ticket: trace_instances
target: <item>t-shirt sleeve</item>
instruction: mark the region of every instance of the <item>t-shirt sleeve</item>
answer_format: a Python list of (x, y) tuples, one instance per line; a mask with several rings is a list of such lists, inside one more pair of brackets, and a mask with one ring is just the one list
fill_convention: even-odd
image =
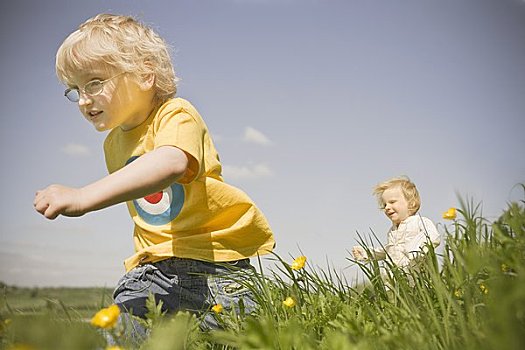
[(204, 164), (204, 138), (205, 130), (191, 113), (182, 108), (177, 109), (161, 114), (158, 118), (155, 124), (155, 130), (154, 149), (164, 146), (174, 146), (185, 152), (189, 161), (187, 170), (184, 176), (177, 182), (188, 183), (194, 180), (200, 174)]

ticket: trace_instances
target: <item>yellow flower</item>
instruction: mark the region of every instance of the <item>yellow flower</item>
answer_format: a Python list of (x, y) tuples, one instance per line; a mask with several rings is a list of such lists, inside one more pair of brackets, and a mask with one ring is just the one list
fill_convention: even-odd
[(107, 329), (112, 328), (116, 325), (118, 318), (120, 314), (120, 310), (117, 305), (113, 304), (107, 308), (104, 308), (97, 312), (91, 320), (91, 324), (98, 327)]
[(482, 282), (479, 286), (480, 289), (483, 294), (488, 294), (489, 290), (488, 291), (488, 287), (486, 287)]
[(289, 308), (291, 308), (295, 306), (296, 304), (295, 300), (291, 297), (287, 297), (282, 303), (283, 303), (283, 305)]
[(456, 219), (456, 208), (450, 207), (443, 215), (443, 219), (449, 220), (453, 220)]
[(119, 346), (109, 346), (104, 350), (123, 350), (125, 349)]
[(306, 256), (300, 256), (296, 258), (291, 265), (291, 268), (294, 270), (299, 270), (303, 268), (305, 264), (307, 259)]
[(509, 272), (510, 270), (509, 266), (503, 263), (501, 266), (501, 271), (505, 273)]
[(456, 298), (461, 298), (463, 295), (463, 291), (459, 288), (455, 290), (454, 293), (454, 294)]
[(212, 309), (216, 314), (217, 312), (217, 314), (222, 312), (223, 310), (223, 306), (221, 304), (217, 304), (213, 306)]

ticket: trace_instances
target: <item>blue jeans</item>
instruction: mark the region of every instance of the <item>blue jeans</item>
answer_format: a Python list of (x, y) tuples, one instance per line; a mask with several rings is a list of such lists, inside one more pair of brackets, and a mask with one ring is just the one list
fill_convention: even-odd
[(173, 257), (159, 262), (140, 265), (126, 273), (119, 281), (113, 295), (114, 300), (121, 310), (121, 322), (132, 324), (130, 337), (137, 341), (143, 340), (147, 332), (145, 328), (138, 322), (129, 317), (129, 313), (144, 318), (147, 311), (145, 303), (150, 293), (154, 295), (157, 303), (162, 300), (163, 311), (174, 312), (181, 310), (189, 311), (202, 317), (201, 329), (207, 330), (220, 328), (214, 313), (210, 311), (211, 307), (217, 304), (221, 304), (226, 312), (234, 308), (238, 314), (242, 311), (240, 305), (244, 306), (243, 310), (247, 314), (255, 310), (255, 303), (252, 291), (248, 289), (242, 281), (246, 281), (255, 271), (248, 259), (223, 263), (216, 263)]

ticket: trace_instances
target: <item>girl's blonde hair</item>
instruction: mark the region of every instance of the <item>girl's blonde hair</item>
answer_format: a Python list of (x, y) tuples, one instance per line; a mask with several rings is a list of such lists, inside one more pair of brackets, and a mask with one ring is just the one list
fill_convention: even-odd
[(414, 183), (410, 181), (409, 177), (403, 176), (398, 176), (400, 177), (395, 177), (381, 183), (380, 183), (374, 187), (373, 193), (376, 197), (381, 208), (385, 208), (385, 204), (382, 198), (382, 194), (383, 194), (385, 190), (396, 187), (400, 187), (404, 196), (408, 203), (409, 214), (412, 215), (416, 214), (420, 208), (421, 202), (419, 193)]
[(69, 35), (58, 49), (56, 57), (56, 70), (58, 78), (67, 85), (72, 86), (71, 80), (75, 73), (84, 70), (88, 70), (97, 64), (105, 64), (114, 69), (133, 74), (137, 79), (153, 73), (155, 77), (154, 89), (156, 102), (162, 102), (175, 95), (177, 88), (177, 78), (173, 67), (167, 45), (163, 39), (149, 27), (141, 23), (132, 17), (108, 14), (99, 14), (80, 25), (78, 29)]

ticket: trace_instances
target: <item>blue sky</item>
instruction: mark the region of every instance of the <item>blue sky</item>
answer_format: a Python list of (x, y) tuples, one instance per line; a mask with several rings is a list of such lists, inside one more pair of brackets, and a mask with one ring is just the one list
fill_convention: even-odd
[(379, 211), (371, 192), (375, 184), (396, 175), (408, 175), (417, 185), (422, 197), (421, 214), (432, 219), (443, 233), (442, 211), (458, 205), (457, 194), (482, 202), (483, 215), (495, 219), (510, 200), (523, 198), (516, 184), (525, 182), (525, 39), (525, 2), (518, 0), (345, 0), (219, 0), (179, 1), (160, 0), (58, 1), (19, 0), (0, 4), (1, 82), (2, 111), (0, 137), (3, 200), (0, 204), (0, 281), (25, 286), (114, 285), (123, 272), (122, 261), (132, 253), (132, 225), (124, 204), (80, 217), (47, 221), (32, 209), (34, 192), (54, 182), (79, 187), (106, 175), (102, 149), (105, 133), (98, 133), (63, 96), (63, 88), (54, 75), (54, 57), (60, 42), (82, 22), (100, 12), (134, 15), (155, 28), (172, 45), (174, 66), (181, 79), (178, 95), (192, 101), (206, 121), (220, 153), (226, 181), (245, 190), (265, 213), (277, 237), (277, 253), (286, 258), (302, 251), (313, 265), (325, 267), (327, 262), (351, 277), (356, 273), (346, 258), (359, 233), (366, 235), (372, 230), (384, 241), (390, 221)]

